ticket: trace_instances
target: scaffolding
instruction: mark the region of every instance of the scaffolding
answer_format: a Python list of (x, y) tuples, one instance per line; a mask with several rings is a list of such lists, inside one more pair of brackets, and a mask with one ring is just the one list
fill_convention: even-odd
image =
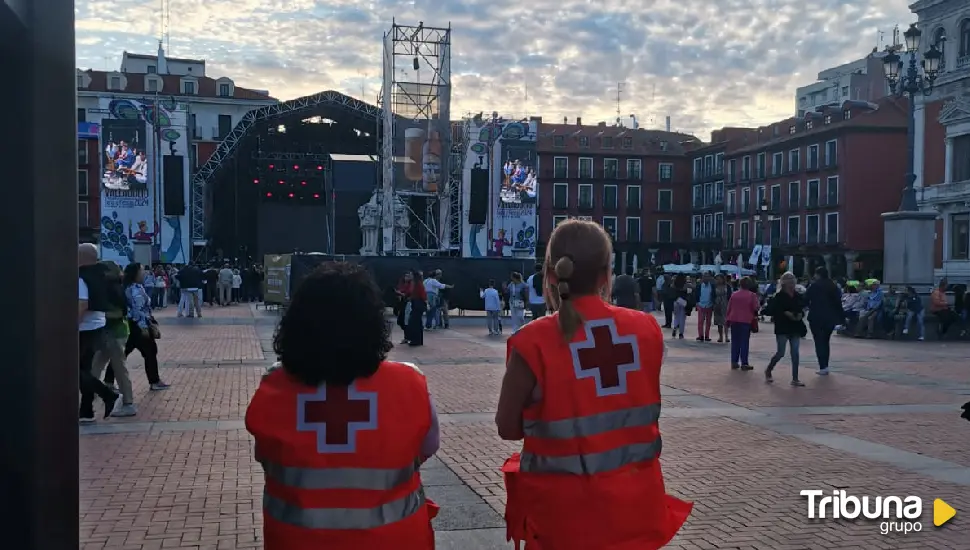
[[(382, 139), (382, 177), (378, 200), (380, 206), (381, 252), (385, 255), (419, 255), (438, 254), (460, 245), (460, 234), (457, 242), (453, 242), (452, 219), (460, 216), (460, 202), (458, 213), (454, 211), (455, 180), (450, 114), (451, 84), (451, 29), (425, 26), (422, 21), (416, 26), (399, 25), (392, 21), (392, 28), (384, 35), (383, 82), (380, 99)], [(433, 134), (438, 136), (440, 174), (444, 176), (444, 181), (433, 187), (405, 181), (401, 168), (410, 163), (420, 165), (423, 161), (421, 145), (407, 144), (406, 132), (421, 133), (425, 127), (429, 129), (421, 140), (426, 150)], [(425, 164), (417, 170), (427, 169)]]

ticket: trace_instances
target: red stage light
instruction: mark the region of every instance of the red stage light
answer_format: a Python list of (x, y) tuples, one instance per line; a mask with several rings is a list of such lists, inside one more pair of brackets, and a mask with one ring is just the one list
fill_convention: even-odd
[(283, 180), (279, 180), (278, 183), (280, 185), (284, 185), (285, 182)]
[(317, 168), (318, 171), (322, 171), (323, 170), (323, 166), (322, 165), (318, 165)]
[(269, 164), (268, 168), (271, 170), (273, 170), (275, 167), (275, 165), (273, 164)]
[(307, 184), (307, 182), (305, 181), (301, 181), (301, 185), (304, 186), (308, 185)]
[(253, 183), (258, 185), (260, 183), (259, 179), (255, 179), (254, 178)]
[(266, 195), (266, 197), (271, 197), (273, 196), (272, 192), (267, 192)]
[(294, 196), (294, 194), (293, 193), (289, 193), (288, 196), (289, 198), (293, 198)]
[(316, 193), (314, 193), (313, 196), (314, 199), (319, 199), (320, 197), (320, 195)]
[(299, 170), (299, 166), (298, 165), (294, 165), (293, 168), (295, 170)]

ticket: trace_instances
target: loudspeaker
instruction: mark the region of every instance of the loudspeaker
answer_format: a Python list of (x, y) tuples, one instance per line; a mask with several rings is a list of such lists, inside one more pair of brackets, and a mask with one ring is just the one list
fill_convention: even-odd
[(185, 193), (184, 162), (184, 156), (180, 155), (165, 155), (163, 158), (163, 177), (164, 215), (169, 216), (180, 216), (185, 214), (186, 209), (184, 197)]
[(488, 170), (474, 167), (471, 171), (470, 190), (468, 217), (468, 224), (483, 224), (487, 223), (488, 210), (489, 184)]

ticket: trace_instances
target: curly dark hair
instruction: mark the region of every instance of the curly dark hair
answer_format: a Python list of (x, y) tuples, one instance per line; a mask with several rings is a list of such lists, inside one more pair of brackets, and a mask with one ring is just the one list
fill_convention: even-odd
[(323, 383), (346, 386), (359, 378), (367, 378), (374, 375), (392, 347), (384, 316), (384, 305), (381, 292), (371, 274), (361, 265), (343, 262), (324, 263), (305, 278), (299, 285), (274, 335), (274, 350), (286, 371), (306, 385), (317, 386)]

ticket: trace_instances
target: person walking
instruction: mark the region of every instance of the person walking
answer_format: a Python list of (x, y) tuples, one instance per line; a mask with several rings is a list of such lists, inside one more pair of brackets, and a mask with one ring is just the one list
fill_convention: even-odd
[(773, 323), (776, 342), (776, 351), (765, 369), (765, 378), (768, 383), (773, 381), (772, 372), (776, 365), (785, 356), (786, 346), (789, 350), (792, 370), (791, 386), (799, 387), (805, 384), (800, 381), (798, 372), (800, 340), (808, 334), (803, 319), (805, 304), (803, 298), (796, 290), (797, 279), (792, 272), (785, 272), (780, 279), (780, 284), (775, 294), (769, 298), (766, 308), (766, 314), (770, 315)]
[(490, 336), (501, 334), (501, 327), (500, 318), (502, 307), (502, 302), (501, 297), (494, 280), (489, 280), (488, 287), (480, 290), (480, 296), (483, 300), (485, 309), (487, 326)]
[(678, 274), (674, 279), (668, 290), (669, 295), (674, 297), (669, 309), (673, 313), (672, 337), (678, 337), (678, 328), (679, 330), (679, 339), (685, 339), (686, 319), (690, 305), (691, 295), (691, 290), (688, 286), (686, 275)]
[(110, 416), (119, 397), (106, 385), (91, 372), (95, 355), (107, 349), (106, 312), (112, 309), (110, 289), (108, 287), (109, 268), (98, 262), (98, 248), (90, 243), (84, 243), (78, 246), (78, 263), (79, 267), (78, 286), (79, 382), (81, 397), (79, 411), (79, 423), (91, 423), (95, 421), (93, 405), (95, 395), (101, 398), (104, 404), (104, 418)]
[(531, 315), (532, 320), (538, 319), (544, 316), (547, 310), (544, 297), (543, 286), (544, 285), (542, 272), (543, 268), (542, 264), (536, 264), (534, 273), (530, 275), (526, 282), (529, 294), (528, 305)]
[(717, 327), (718, 337), (717, 343), (725, 342), (725, 336), (727, 343), (731, 343), (730, 334), (726, 330), (726, 316), (727, 308), (732, 291), (731, 285), (727, 285), (724, 274), (718, 274), (715, 278), (714, 299), (714, 303), (712, 311), (713, 323)]
[(513, 335), (525, 324), (525, 309), (528, 296), (528, 287), (524, 282), (521, 273), (513, 272), (510, 277), (509, 292), (510, 320)]
[(749, 362), (749, 348), (751, 332), (756, 331), (760, 306), (760, 299), (752, 288), (757, 289), (757, 283), (749, 277), (744, 277), (739, 284), (739, 290), (732, 293), (728, 303), (726, 322), (729, 326), (731, 341), (731, 369), (749, 371), (753, 369)]
[(845, 323), (845, 314), (843, 308), (841, 291), (836, 283), (830, 279), (827, 268), (819, 266), (815, 271), (815, 278), (805, 291), (805, 305), (808, 309), (808, 320), (819, 365), (818, 374), (826, 376), (829, 372), (831, 349), (831, 336), (836, 327)]
[(698, 318), (698, 332), (697, 341), (706, 342), (711, 342), (710, 333), (711, 326), (713, 319), (713, 313), (715, 298), (715, 287), (711, 272), (705, 272), (702, 277), (701, 281), (694, 291), (696, 295)]
[(145, 272), (140, 263), (133, 262), (127, 265), (124, 270), (124, 281), (129, 331), (129, 337), (125, 347), (125, 357), (129, 356), (131, 352), (137, 349), (143, 357), (146, 373), (151, 391), (167, 390), (170, 386), (159, 377), (158, 351), (156, 340), (160, 335), (157, 324), (152, 314), (151, 302), (145, 289), (142, 284)]

